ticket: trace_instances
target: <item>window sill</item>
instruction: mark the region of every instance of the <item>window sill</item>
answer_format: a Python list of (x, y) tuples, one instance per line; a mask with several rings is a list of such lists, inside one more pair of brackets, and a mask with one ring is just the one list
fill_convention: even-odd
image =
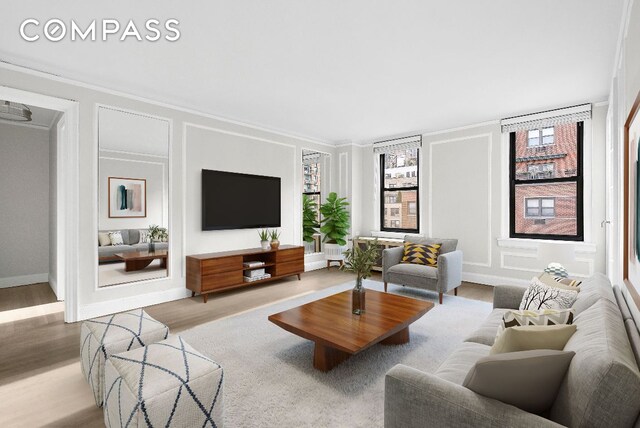
[(597, 247), (598, 246), (594, 243), (583, 242), (577, 241), (547, 240), (541, 239), (511, 238), (498, 238), (497, 241), (498, 247), (516, 249), (537, 249), (541, 244), (548, 245), (550, 244), (555, 245), (569, 245), (574, 247), (576, 252), (581, 253), (596, 253)]

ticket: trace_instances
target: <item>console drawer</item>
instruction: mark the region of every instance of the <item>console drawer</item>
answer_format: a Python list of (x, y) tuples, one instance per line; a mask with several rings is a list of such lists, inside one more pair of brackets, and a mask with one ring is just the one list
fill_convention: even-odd
[(242, 256), (231, 256), (233, 257), (215, 258), (211, 259), (203, 260), (201, 265), (202, 275), (207, 275), (217, 273), (226, 272), (234, 270), (242, 269), (242, 265), (243, 261)]
[(299, 259), (301, 260), (296, 260), (288, 262), (284, 262), (280, 263), (275, 266), (275, 275), (278, 276), (301, 273), (304, 271), (304, 259)]
[(295, 248), (282, 250), (278, 250), (276, 253), (276, 260), (278, 263), (283, 262), (288, 262), (296, 260), (304, 260), (304, 247), (299, 248)]
[(232, 272), (227, 272), (211, 274), (203, 276), (201, 285), (202, 291), (208, 291), (217, 289), (229, 286), (236, 285), (243, 283), (242, 271), (230, 271)]

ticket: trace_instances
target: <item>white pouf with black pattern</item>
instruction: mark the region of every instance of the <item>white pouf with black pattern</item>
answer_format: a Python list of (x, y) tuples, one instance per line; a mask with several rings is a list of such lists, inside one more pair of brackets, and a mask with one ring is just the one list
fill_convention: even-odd
[(151, 317), (141, 309), (131, 311), (85, 321), (82, 325), (80, 347), (82, 371), (93, 392), (94, 398), (97, 406), (101, 407), (103, 403), (104, 379), (104, 368), (105, 362), (110, 355), (142, 347), (148, 344), (164, 340), (168, 337), (169, 331), (168, 327)]
[(104, 410), (105, 426), (110, 427), (223, 427), (223, 369), (215, 362), (194, 349), (178, 336), (171, 336), (166, 340), (134, 350), (111, 356), (105, 366), (105, 395)]

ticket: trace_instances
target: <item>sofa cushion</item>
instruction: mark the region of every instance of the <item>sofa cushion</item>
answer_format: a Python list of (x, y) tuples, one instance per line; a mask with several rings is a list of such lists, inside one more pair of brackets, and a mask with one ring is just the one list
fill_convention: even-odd
[(133, 247), (128, 245), (120, 245), (118, 246), (107, 246), (98, 248), (99, 257), (108, 257), (112, 256), (117, 253), (125, 253), (133, 250)]
[(616, 301), (611, 284), (607, 277), (601, 273), (597, 273), (582, 282), (580, 286), (581, 291), (578, 295), (575, 302), (572, 306), (575, 310), (577, 315), (590, 307), (602, 298), (604, 298), (616, 304)]
[(632, 316), (628, 306), (624, 297), (619, 287), (614, 285), (613, 289), (615, 298), (622, 315), (624, 321), (625, 320), (632, 319)]
[(441, 244), (440, 254), (445, 254), (456, 250), (458, 241), (457, 239), (426, 238), (409, 235), (407, 235), (404, 237), (405, 242), (416, 243), (425, 245), (436, 244)]
[(130, 229), (126, 232), (128, 232), (128, 242), (126, 242), (130, 245), (138, 244), (140, 240), (140, 231), (137, 229)]
[(436, 376), (459, 385), (462, 385), (467, 375), (478, 360), (489, 355), (490, 346), (471, 342), (465, 342), (455, 350), (441, 365), (435, 373)]
[(495, 341), (498, 329), (502, 322), (504, 314), (509, 310), (505, 309), (494, 309), (486, 320), (481, 325), (477, 330), (465, 339), (465, 342), (473, 342), (491, 346)]
[(484, 357), (477, 361), (468, 374), (464, 381), (463, 386), (481, 395), (499, 400), (505, 403), (513, 405), (523, 410), (538, 414), (547, 411), (553, 402), (574, 354), (574, 352), (551, 350), (533, 350), (529, 351), (512, 352)]
[(497, 337), (495, 342), (491, 348), (490, 353), (495, 354), (540, 349), (563, 350), (567, 342), (576, 331), (576, 325), (534, 325), (530, 326), (525, 326), (511, 327), (506, 329)]
[[(577, 330), (567, 343), (564, 350), (576, 352), (550, 412), (550, 419), (563, 425), (574, 427), (597, 426), (632, 426), (640, 411), (640, 375), (629, 342), (618, 306), (607, 298), (601, 298), (590, 307), (576, 316), (574, 320)], [(610, 286), (608, 291), (614, 296)], [(587, 294), (584, 289), (580, 294)]]
[[(137, 251), (144, 251), (148, 250), (149, 244), (147, 243), (142, 243), (140, 244), (135, 244), (131, 246), (132, 250)], [(168, 248), (168, 243), (166, 242), (158, 242), (154, 244), (155, 246), (155, 250), (167, 250)]]
[(111, 245), (111, 241), (109, 237), (109, 234), (105, 232), (99, 232), (98, 234), (98, 238), (99, 246), (109, 246)]
[(625, 326), (626, 330), (635, 359), (638, 366), (640, 366), (640, 334), (636, 325), (633, 319), (625, 320)]
[(437, 279), (438, 269), (435, 267), (405, 263), (401, 263), (393, 266), (387, 270), (387, 272), (390, 278), (394, 282), (402, 284), (414, 284), (418, 280)]
[(431, 244), (427, 245), (405, 242), (403, 256), (401, 263), (409, 263), (437, 267), (437, 261), (441, 246), (440, 244)]

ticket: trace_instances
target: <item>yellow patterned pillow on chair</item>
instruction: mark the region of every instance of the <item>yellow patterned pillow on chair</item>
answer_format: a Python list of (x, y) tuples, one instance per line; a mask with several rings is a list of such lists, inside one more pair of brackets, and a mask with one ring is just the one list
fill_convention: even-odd
[(441, 248), (441, 244), (431, 244), (427, 245), (405, 242), (404, 245), (404, 254), (401, 263), (409, 263), (425, 265), (435, 267), (437, 266), (437, 259)]

